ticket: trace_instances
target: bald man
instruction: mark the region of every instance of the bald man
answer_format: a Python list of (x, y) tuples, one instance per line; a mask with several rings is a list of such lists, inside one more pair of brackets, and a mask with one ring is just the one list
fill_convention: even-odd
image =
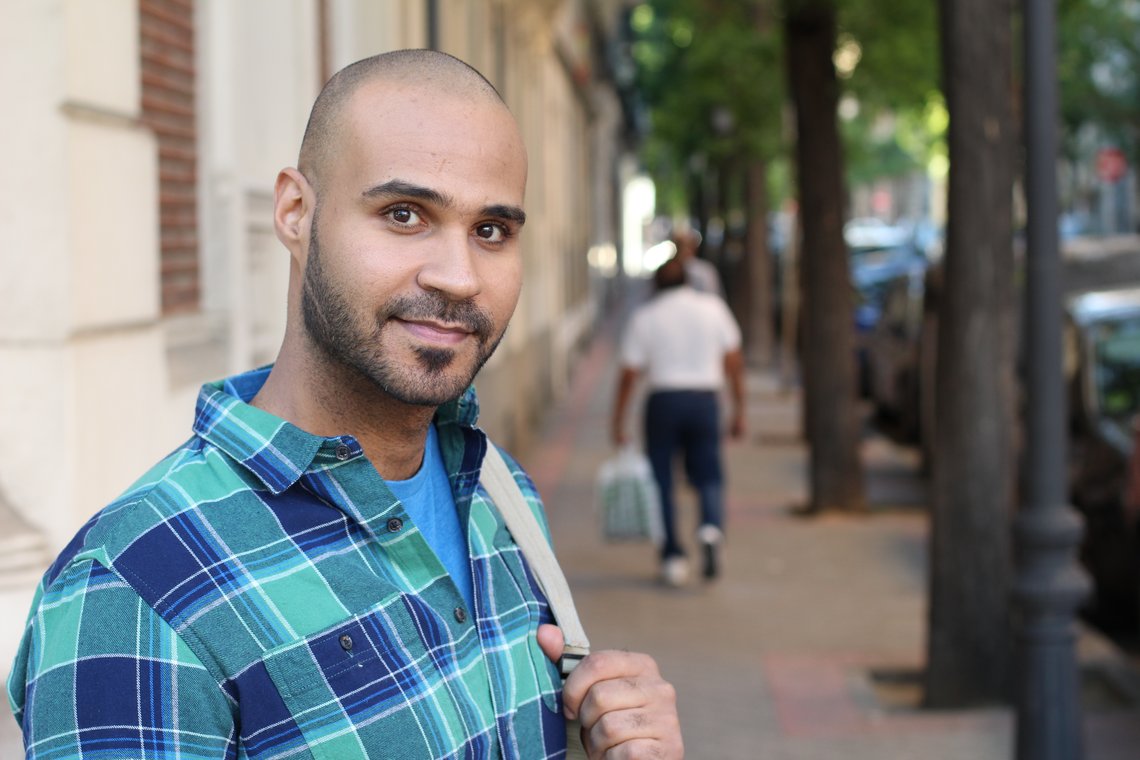
[[(334, 76), (315, 102), (297, 164), (276, 177), (275, 232), (290, 254), (287, 328), (276, 364), (202, 387), (191, 438), (86, 525), (43, 577), (10, 679), (8, 693), (30, 757), (184, 758), (556, 758), (566, 752), (565, 717), (578, 718), (590, 758), (682, 757), (674, 694), (648, 656), (621, 652), (592, 653), (563, 684), (555, 666), (563, 641), (531, 572), (478, 478), (488, 440), (477, 427), (472, 380), (497, 345), (516, 306), (523, 274), (519, 243), (528, 162), (517, 125), (493, 87), (468, 65), (438, 52), (398, 51), (355, 63)], [(537, 519), (543, 507), (528, 476), (507, 458)]]

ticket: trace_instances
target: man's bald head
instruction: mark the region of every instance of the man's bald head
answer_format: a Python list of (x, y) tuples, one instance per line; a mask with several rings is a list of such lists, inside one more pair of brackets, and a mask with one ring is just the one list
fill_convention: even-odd
[(364, 84), (380, 81), (408, 82), (440, 94), (493, 101), (505, 107), (505, 103), (493, 85), (475, 69), (459, 59), (442, 52), (424, 49), (407, 49), (388, 52), (364, 59), (345, 67), (330, 78), (315, 101), (307, 124), (298, 159), (298, 169), (319, 192), (320, 176), (336, 148), (338, 133), (345, 109), (354, 94)]
[(674, 230), (671, 239), (676, 249), (676, 256), (683, 262), (694, 258), (701, 243), (701, 237), (699, 233), (691, 227), (683, 226)]

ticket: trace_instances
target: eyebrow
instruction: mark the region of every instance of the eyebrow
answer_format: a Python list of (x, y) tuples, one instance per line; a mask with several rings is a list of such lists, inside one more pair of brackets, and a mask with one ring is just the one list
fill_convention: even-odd
[[(393, 179), (363, 190), (362, 196), (367, 199), (386, 198), (413, 198), (430, 204), (448, 208), (455, 206), (454, 198), (437, 190), (398, 179)], [(526, 220), (526, 213), (519, 207), (507, 204), (491, 204), (480, 209), (480, 214), (524, 225)]]
[(482, 214), (513, 222), (521, 226), (525, 224), (526, 220), (526, 213), (520, 208), (515, 206), (499, 204), (495, 204), (482, 208)]

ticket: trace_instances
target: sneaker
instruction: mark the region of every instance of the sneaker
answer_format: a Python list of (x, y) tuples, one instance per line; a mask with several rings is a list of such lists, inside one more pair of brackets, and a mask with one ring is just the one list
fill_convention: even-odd
[(723, 532), (716, 526), (709, 524), (704, 524), (698, 531), (698, 539), (702, 546), (703, 567), (702, 572), (703, 576), (707, 581), (716, 578), (719, 574), (719, 550), (724, 538)]
[(675, 588), (679, 587), (685, 584), (688, 579), (689, 571), (687, 560), (682, 556), (673, 556), (665, 559), (662, 564), (662, 579), (666, 585)]

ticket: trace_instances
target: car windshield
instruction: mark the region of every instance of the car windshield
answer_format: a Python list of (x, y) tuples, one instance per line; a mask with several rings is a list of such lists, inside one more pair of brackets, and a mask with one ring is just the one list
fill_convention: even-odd
[(1093, 374), (1099, 408), (1104, 416), (1125, 423), (1140, 410), (1140, 316), (1131, 316), (1124, 319), (1101, 322), (1095, 326), (1092, 333), (1095, 362)]
[(886, 291), (890, 283), (906, 271), (908, 267), (916, 266), (918, 262), (912, 247), (906, 244), (890, 244), (888, 245), (862, 245), (849, 247), (852, 280), (857, 292), (857, 302), (871, 305), (879, 309), (884, 304)]
[(853, 267), (871, 266), (883, 264), (896, 259), (911, 256), (911, 248), (906, 245), (864, 245), (864, 246), (850, 246), (851, 262)]

